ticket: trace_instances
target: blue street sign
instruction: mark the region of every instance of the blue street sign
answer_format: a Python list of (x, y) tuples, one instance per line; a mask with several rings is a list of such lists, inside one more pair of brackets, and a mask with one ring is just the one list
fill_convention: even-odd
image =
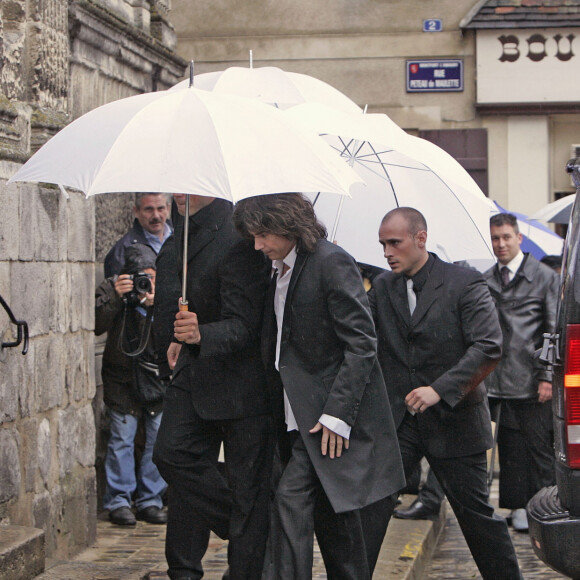
[(463, 59), (454, 59), (452, 60), (420, 60), (406, 61), (407, 92), (458, 92), (463, 91)]
[(440, 19), (428, 19), (423, 21), (423, 32), (438, 32), (442, 31), (443, 27), (442, 20)]

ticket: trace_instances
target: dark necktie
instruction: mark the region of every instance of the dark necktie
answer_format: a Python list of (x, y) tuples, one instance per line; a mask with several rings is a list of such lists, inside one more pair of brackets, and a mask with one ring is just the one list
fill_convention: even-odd
[(509, 275), (509, 269), (507, 266), (503, 266), (500, 271), (501, 272), (502, 286), (505, 287), (509, 284), (510, 280)]

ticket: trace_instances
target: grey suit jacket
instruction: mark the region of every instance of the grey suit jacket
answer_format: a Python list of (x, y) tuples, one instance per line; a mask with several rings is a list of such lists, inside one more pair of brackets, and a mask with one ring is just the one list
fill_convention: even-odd
[[(291, 278), (285, 305), (279, 365), (279, 372), (311, 460), (327, 496), (336, 512), (352, 510), (371, 504), (397, 491), (405, 485), (397, 439), (385, 387), (376, 356), (376, 338), (367, 298), (356, 263), (344, 250), (325, 240), (320, 240), (314, 253), (299, 253)], [(309, 434), (323, 413), (340, 418), (351, 426), (350, 448), (339, 458), (323, 457), (320, 449), (321, 433)], [(268, 300), (265, 316), (263, 354), (271, 377), (276, 333), (272, 301)]]
[(492, 441), (489, 410), (485, 388), (481, 382), (493, 370), (501, 356), (502, 337), (496, 310), (486, 284), (479, 272), (443, 262), (436, 256), (428, 279), (425, 283), (412, 318), (408, 308), (405, 283), (403, 275), (386, 272), (376, 278), (369, 296), (379, 340), (378, 354), (397, 427), (401, 424), (406, 410), (404, 401), (407, 394), (416, 387), (430, 385), (441, 397), (441, 401), (416, 417), (428, 452), (437, 457), (455, 457), (471, 455), (491, 447)]

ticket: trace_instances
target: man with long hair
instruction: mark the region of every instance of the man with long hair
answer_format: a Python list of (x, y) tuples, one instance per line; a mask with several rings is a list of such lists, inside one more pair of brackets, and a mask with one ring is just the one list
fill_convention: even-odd
[[(277, 420), (280, 457), (285, 465), (275, 496), (263, 579), (310, 578), (312, 573), (313, 534), (315, 529), (329, 578), (364, 580), (371, 577), (394, 504), (396, 492), (404, 486), (400, 456), (385, 386), (377, 360), (375, 331), (363, 282), (354, 259), (339, 247), (326, 240), (326, 230), (317, 220), (311, 203), (299, 192), (249, 198), (238, 203), (234, 212), (234, 223), (243, 236), (253, 240), (255, 249), (260, 250), (272, 261), (272, 278), (264, 313), (262, 352)], [(361, 518), (361, 508), (372, 505), (373, 518)]]

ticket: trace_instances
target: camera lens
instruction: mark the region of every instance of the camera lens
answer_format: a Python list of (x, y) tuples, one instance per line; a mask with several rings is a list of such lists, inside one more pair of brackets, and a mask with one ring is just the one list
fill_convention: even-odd
[(152, 286), (150, 278), (147, 274), (140, 274), (135, 276), (133, 281), (134, 283), (134, 287), (137, 292), (143, 294), (152, 292)]

